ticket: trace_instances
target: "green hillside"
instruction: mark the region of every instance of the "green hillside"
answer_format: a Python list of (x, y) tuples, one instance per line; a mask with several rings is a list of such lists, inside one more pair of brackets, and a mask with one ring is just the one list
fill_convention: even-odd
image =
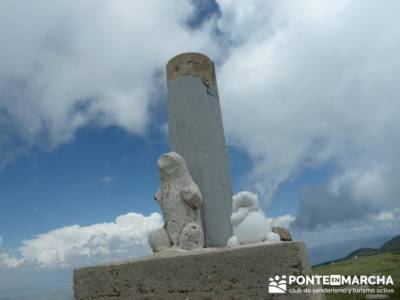
[[(395, 294), (390, 296), (388, 299), (400, 299), (400, 235), (399, 235), (386, 242), (379, 249), (365, 248), (357, 249), (344, 258), (322, 264), (314, 267), (313, 272), (319, 275), (332, 275), (336, 274), (345, 275), (381, 275), (392, 276), (394, 283)], [(342, 299), (344, 300), (365, 299), (365, 295), (355, 294), (348, 295), (342, 294), (326, 294), (326, 300), (337, 300)]]
[(365, 256), (378, 254), (378, 250), (377, 249), (369, 248), (361, 248), (359, 249), (354, 251), (349, 254), (346, 258), (352, 258), (358, 256)]
[(327, 261), (314, 266), (312, 267), (317, 267), (321, 266), (328, 265), (352, 258), (356, 257), (373, 255), (392, 252), (400, 252), (400, 235), (398, 235), (390, 240), (385, 242), (382, 246), (376, 249), (372, 248), (361, 248), (354, 251), (349, 254), (345, 257), (338, 259), (330, 261)]
[[(400, 299), (400, 251), (385, 253), (373, 255), (361, 256), (350, 258), (329, 264), (317, 266), (313, 270), (314, 274), (323, 275), (339, 274), (344, 275), (391, 275), (395, 284), (394, 288), (396, 292), (390, 299)], [(337, 300), (341, 299), (346, 300), (361, 299), (365, 299), (365, 295), (358, 295), (354, 294), (348, 295), (341, 294), (331, 295), (327, 294), (326, 297), (327, 300)]]
[(388, 241), (383, 244), (384, 245), (377, 250), (382, 253), (389, 252), (400, 251), (400, 235), (399, 235)]

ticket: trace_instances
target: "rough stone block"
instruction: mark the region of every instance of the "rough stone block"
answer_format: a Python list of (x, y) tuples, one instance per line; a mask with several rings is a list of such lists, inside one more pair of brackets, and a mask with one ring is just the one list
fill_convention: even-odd
[(166, 251), (153, 255), (141, 260), (102, 266), (81, 268), (74, 271), (74, 294), (76, 300), (95, 300), (172, 299), (266, 299), (312, 299), (313, 295), (301, 294), (294, 295), (288, 294), (268, 294), (268, 288), (269, 278), (276, 275), (307, 275), (311, 273), (303, 242), (274, 242), (269, 244), (258, 244), (228, 248), (210, 248), (193, 251)]

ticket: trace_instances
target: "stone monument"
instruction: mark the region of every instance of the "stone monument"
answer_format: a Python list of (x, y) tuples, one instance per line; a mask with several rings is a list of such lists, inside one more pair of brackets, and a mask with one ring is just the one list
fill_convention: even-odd
[(169, 133), (169, 139), (172, 150), (182, 155), (188, 166), (190, 173), (202, 192), (204, 203), (202, 209), (203, 223), (207, 247), (220, 247), (225, 246), (228, 239), (232, 234), (232, 229), (230, 225), (230, 217), (232, 201), (232, 192), (228, 161), (223, 128), (214, 64), (207, 56), (197, 53), (185, 53), (176, 56), (169, 61), (166, 68), (167, 76), (167, 102)]
[[(233, 235), (231, 226), (232, 196), (229, 169), (213, 62), (206, 56), (196, 53), (185, 53), (172, 58), (167, 65), (168, 92), (167, 99), (170, 142), (173, 152), (163, 154), (158, 161), (160, 176), (160, 190), (155, 197), (163, 210), (165, 226), (151, 233), (148, 240), (155, 254), (145, 258), (100, 266), (82, 268), (74, 270), (74, 300), (85, 300), (180, 299), (184, 300), (209, 299), (318, 299), (318, 294), (272, 294), (268, 286), (272, 282), (281, 285), (281, 280), (277, 283), (273, 279), (293, 275), (310, 275), (311, 271), (303, 242), (275, 241), (278, 235), (268, 226), (259, 225), (253, 233), (251, 219), (258, 224), (265, 224), (265, 217), (251, 194), (240, 194), (234, 207), (232, 220), (235, 228)], [(225, 247), (230, 237), (232, 247)], [(268, 243), (247, 244), (267, 240)], [(290, 288), (298, 288), (295, 282)], [(284, 230), (280, 229), (281, 241)], [(285, 239), (291, 239), (287, 233)]]

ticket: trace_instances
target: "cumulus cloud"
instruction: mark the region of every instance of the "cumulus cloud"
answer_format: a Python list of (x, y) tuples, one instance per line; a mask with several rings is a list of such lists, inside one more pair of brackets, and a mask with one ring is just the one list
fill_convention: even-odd
[(271, 227), (280, 227), (289, 228), (291, 224), (295, 221), (295, 217), (291, 215), (287, 214), (288, 215), (284, 215), (274, 218), (267, 218), (267, 221)]
[(126, 0), (118, 1), (109, 0), (103, 1), (92, 0), (79, 2), (62, 0), (55, 3), (51, 0), (26, 2), (22, 1), (7, 0), (0, 3), (0, 35), (1, 39), (0, 58), (0, 162), (3, 165), (31, 146), (50, 148), (71, 139), (78, 128), (90, 124), (102, 126), (117, 125), (136, 134), (143, 134), (148, 123), (150, 111), (160, 93), (160, 86), (165, 81), (162, 72), (167, 60), (178, 53), (191, 50), (212, 53), (214, 48), (209, 42), (210, 38), (206, 23), (198, 30), (187, 25), (187, 21), (195, 14), (195, 7), (191, 1), (163, 1), (151, 0), (144, 3)]
[(11, 269), (17, 267), (21, 264), (21, 261), (17, 258), (11, 253), (4, 251), (6, 250), (0, 249), (0, 270), (5, 269)]
[[(127, 259), (131, 259), (143, 257), (151, 253), (148, 243), (148, 235), (150, 231), (159, 228), (163, 225), (162, 218), (159, 213), (153, 213), (148, 216), (131, 212), (117, 217), (115, 222), (107, 223), (103, 223), (86, 226), (73, 225), (52, 230), (38, 235), (32, 239), (22, 241), (22, 245), (18, 249), (18, 253), (13, 253), (9, 250), (0, 247), (0, 271), (9, 269), (20, 268), (27, 268), (31, 269), (40, 268), (49, 269), (73, 267), (78, 267)], [(272, 226), (288, 227), (293, 221), (295, 217), (288, 215), (284, 215), (276, 218), (267, 218), (268, 223)]]
[(160, 214), (156, 213), (146, 216), (136, 213), (127, 213), (116, 218), (115, 222), (96, 224), (89, 226), (85, 226), (73, 225), (53, 230), (39, 235), (32, 239), (23, 241), (19, 249), (18, 257), (12, 253), (0, 252), (0, 267), (6, 268), (25, 267), (38, 267), (51, 268), (90, 265), (124, 259), (141, 257), (150, 254), (150, 250), (147, 239), (150, 231), (162, 226), (162, 218)]
[(20, 262), (15, 256), (12, 252), (7, 249), (3, 247), (3, 240), (1, 235), (0, 237), (0, 272), (1, 270), (1, 269), (5, 269), (14, 268), (19, 265)]
[(280, 184), (294, 179), (307, 169), (318, 168), (328, 163), (334, 166), (334, 173), (325, 186), (303, 193), (296, 224), (302, 228), (311, 230), (320, 224), (325, 226), (348, 221), (355, 218), (360, 220), (400, 206), (398, 180), (400, 173), (398, 155), (400, 148), (400, 127), (397, 122), (400, 109), (398, 102), (400, 95), (397, 80), (400, 76), (400, 21), (395, 12), (400, 9), (399, 1), (339, 1), (329, 2), (317, 0), (307, 1), (235, 1), (219, 0), (221, 15), (218, 21), (219, 30), (229, 43), (228, 53), (219, 70), (219, 85), (226, 128), (230, 142), (245, 150), (253, 159), (252, 183), (270, 201)]

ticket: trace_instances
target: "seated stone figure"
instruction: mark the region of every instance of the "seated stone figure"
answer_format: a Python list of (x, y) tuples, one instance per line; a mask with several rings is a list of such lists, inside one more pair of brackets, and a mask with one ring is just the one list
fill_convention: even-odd
[(233, 196), (233, 200), (231, 220), (233, 231), (233, 236), (229, 238), (227, 245), (232, 247), (233, 246), (270, 241), (280, 241), (280, 236), (272, 231), (263, 212), (259, 206), (258, 196), (253, 193), (244, 191)]
[(191, 177), (184, 159), (177, 152), (169, 152), (160, 156), (158, 164), (160, 179), (160, 189), (155, 196), (155, 200), (160, 204), (162, 210), (165, 223), (163, 228), (152, 231), (149, 236), (149, 243), (154, 253), (173, 247), (188, 250), (198, 249), (204, 247), (204, 237), (201, 220), (200, 209), (202, 202), (202, 196), (198, 187)]

